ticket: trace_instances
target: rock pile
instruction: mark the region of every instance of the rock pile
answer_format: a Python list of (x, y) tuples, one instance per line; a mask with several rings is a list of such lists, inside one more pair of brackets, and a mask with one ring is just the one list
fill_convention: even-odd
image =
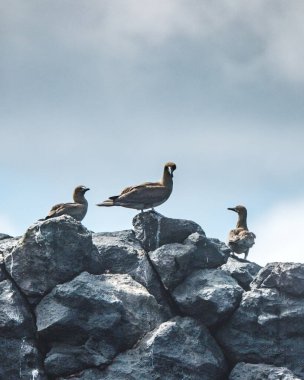
[(264, 269), (255, 264), (229, 257), (229, 249), (220, 240), (207, 238), (201, 227), (192, 221), (171, 219), (151, 211), (139, 214), (133, 220), (134, 230), (106, 233), (91, 233), (80, 223), (67, 215), (35, 223), (22, 237), (14, 238), (0, 233), (0, 380), (30, 379), (35, 380), (66, 380), (70, 378), (77, 380), (239, 380), (276, 379), (287, 380), (304, 379), (304, 265), (292, 263), (270, 263)]

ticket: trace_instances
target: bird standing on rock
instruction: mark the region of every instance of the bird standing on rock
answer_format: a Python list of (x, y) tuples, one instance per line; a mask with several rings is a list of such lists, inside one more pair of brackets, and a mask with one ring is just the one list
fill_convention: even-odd
[(88, 203), (84, 196), (86, 192), (90, 189), (84, 186), (77, 186), (74, 191), (73, 198), (74, 202), (68, 203), (62, 203), (54, 205), (51, 209), (49, 213), (46, 217), (45, 220), (63, 215), (68, 215), (72, 217), (78, 221), (82, 221), (85, 216), (87, 212), (88, 207)]
[(245, 254), (244, 259), (246, 260), (249, 250), (255, 243), (255, 238), (256, 238), (255, 234), (249, 231), (247, 225), (247, 209), (243, 206), (239, 205), (233, 208), (229, 208), (227, 209), (238, 213), (238, 219), (237, 223), (236, 228), (230, 231), (228, 237), (228, 245), (234, 253), (240, 254), (243, 253)]
[(103, 206), (107, 207), (116, 206), (120, 206), (134, 209), (143, 211), (143, 210), (151, 208), (154, 210), (154, 207), (158, 206), (165, 202), (169, 197), (172, 191), (173, 187), (173, 173), (176, 168), (176, 164), (172, 162), (165, 163), (162, 179), (158, 182), (146, 182), (142, 184), (135, 186), (131, 186), (124, 189), (119, 196), (113, 196), (101, 203), (96, 206)]

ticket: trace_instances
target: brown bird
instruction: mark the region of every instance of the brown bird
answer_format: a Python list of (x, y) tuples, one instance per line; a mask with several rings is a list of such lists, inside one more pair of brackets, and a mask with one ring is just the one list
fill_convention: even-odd
[(82, 221), (85, 216), (87, 212), (88, 207), (88, 203), (84, 196), (86, 192), (91, 189), (84, 186), (77, 186), (74, 191), (73, 198), (74, 202), (68, 203), (62, 203), (54, 205), (51, 209), (49, 213), (44, 220), (64, 215), (69, 215), (78, 221)]
[(142, 184), (125, 188), (119, 196), (113, 196), (96, 206), (103, 206), (107, 207), (116, 206), (120, 206), (143, 211), (143, 210), (151, 208), (154, 210), (154, 207), (158, 206), (165, 202), (169, 197), (173, 188), (173, 173), (176, 168), (176, 164), (172, 162), (165, 163), (162, 179), (158, 182), (146, 182)]
[(236, 228), (230, 231), (228, 237), (228, 245), (234, 253), (240, 254), (243, 253), (245, 254), (244, 259), (246, 260), (249, 250), (255, 243), (255, 238), (256, 238), (255, 234), (249, 231), (247, 225), (247, 209), (243, 206), (239, 205), (233, 208), (229, 208), (227, 209), (238, 213), (238, 219), (237, 223)]

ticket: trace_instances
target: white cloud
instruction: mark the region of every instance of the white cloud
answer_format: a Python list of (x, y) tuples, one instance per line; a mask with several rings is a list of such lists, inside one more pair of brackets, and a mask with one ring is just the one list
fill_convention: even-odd
[(30, 0), (25, 3), (21, 0), (13, 0), (1, 5), (3, 37), (4, 44), (11, 42), (21, 54), (28, 52), (30, 57), (36, 56), (32, 51), (61, 45), (69, 51), (93, 52), (96, 57), (115, 56), (124, 59), (140, 59), (145, 56), (146, 48), (164, 47), (174, 39), (178, 41), (192, 39), (207, 53), (206, 58), (214, 57), (218, 65), (228, 76), (248, 80), (255, 74), (266, 73), (280, 79), (291, 81), (304, 81), (304, 74), (302, 67), (304, 56), (304, 24), (302, 18), (304, 2), (300, 0), (292, 0), (288, 1), (278, 0), (246, 2), (239, 0), (230, 1), (226, 0), (203, 1), (189, 0), (117, 0), (99, 1), (69, 0), (61, 1), (59, 6), (52, 1), (41, 2), (36, 0)]
[(251, 260), (263, 265), (269, 262), (279, 261), (280, 262), (299, 262), (304, 263), (304, 248), (302, 239), (304, 228), (304, 199), (285, 201), (287, 202), (279, 204), (263, 215), (261, 219), (256, 221), (252, 226), (252, 230), (257, 234), (256, 243), (251, 252)]

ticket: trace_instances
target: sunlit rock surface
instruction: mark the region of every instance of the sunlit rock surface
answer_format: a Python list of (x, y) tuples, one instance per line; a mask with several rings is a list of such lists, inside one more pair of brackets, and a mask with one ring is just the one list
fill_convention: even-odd
[(261, 380), (287, 380), (304, 379), (304, 264), (288, 263), (272, 263), (261, 269), (257, 264), (229, 257), (230, 249), (218, 239), (208, 238), (196, 222), (168, 218), (151, 211), (136, 215), (133, 222), (134, 230), (91, 233), (80, 223), (67, 216), (37, 222), (28, 229), (23, 237), (0, 236), (0, 380), (57, 380), (61, 379), (98, 380)]

